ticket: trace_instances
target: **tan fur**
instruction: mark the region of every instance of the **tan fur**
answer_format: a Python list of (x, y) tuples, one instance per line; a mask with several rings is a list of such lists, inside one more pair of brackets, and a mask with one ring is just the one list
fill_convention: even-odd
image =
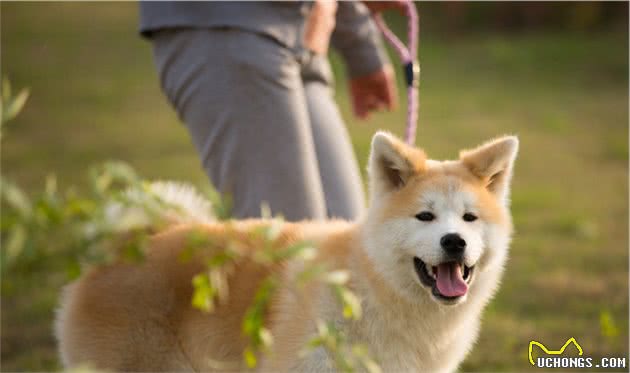
[[(231, 270), (229, 277), (229, 298), (212, 313), (204, 313), (191, 307), (192, 277), (204, 270), (204, 260), (224, 249), (228, 242), (236, 241), (246, 250), (258, 250), (262, 241), (251, 237), (252, 230), (271, 223), (262, 219), (225, 223), (195, 223), (175, 224), (151, 237), (145, 262), (137, 265), (120, 263), (92, 269), (64, 290), (56, 324), (56, 332), (64, 365), (70, 367), (87, 362), (98, 368), (119, 371), (215, 371), (244, 370), (241, 353), (247, 342), (240, 331), (242, 318), (262, 280), (271, 273), (277, 273), (284, 281), (275, 294), (265, 322), (274, 337), (273, 351), (262, 357), (260, 371), (319, 371), (331, 369), (332, 364), (322, 349), (302, 358), (298, 353), (315, 330), (315, 319), (333, 320), (342, 327), (351, 341), (364, 343), (385, 371), (453, 371), (475, 342), (481, 310), (496, 289), (505, 260), (511, 227), (509, 213), (493, 183), (503, 183), (505, 195), (515, 153), (513, 138), (485, 145), (480, 150), (462, 154), (462, 161), (429, 162), (422, 151), (407, 146), (389, 134), (380, 133), (375, 136), (370, 163), (371, 206), (366, 216), (356, 222), (337, 221), (284, 223), (277, 243), (280, 248), (306, 239), (317, 248), (317, 260), (330, 268), (348, 269), (351, 274), (350, 287), (361, 299), (364, 315), (360, 321), (344, 321), (335, 297), (325, 286), (314, 282), (298, 290), (292, 277), (305, 265), (297, 259), (267, 268), (246, 259)], [(476, 207), (492, 239), (489, 244), (501, 247), (484, 247), (478, 261), (479, 272), (464, 303), (447, 307), (433, 300), (414, 276), (412, 261), (395, 247), (408, 232), (403, 224), (415, 224), (413, 217), (420, 207), (420, 197), (427, 193), (451, 194), (462, 192), (475, 196)], [(190, 261), (182, 262), (179, 256), (192, 232), (208, 237), (210, 243)], [(381, 264), (380, 255), (387, 255), (387, 249), (400, 256), (401, 263)], [(401, 280), (384, 269), (399, 265), (411, 274)], [(401, 229), (382, 233), (378, 228), (387, 224)], [(503, 173), (503, 179), (491, 180), (489, 173)]]

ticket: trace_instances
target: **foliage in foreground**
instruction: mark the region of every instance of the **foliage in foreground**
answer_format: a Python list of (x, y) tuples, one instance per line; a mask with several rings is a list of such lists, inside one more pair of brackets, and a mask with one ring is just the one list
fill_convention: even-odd
[[(130, 166), (120, 162), (108, 162), (89, 170), (89, 192), (84, 196), (75, 187), (60, 192), (54, 175), (47, 176), (44, 191), (30, 197), (16, 184), (0, 176), (0, 201), (2, 205), (0, 228), (1, 237), (0, 266), (3, 295), (10, 296), (16, 292), (28, 292), (30, 289), (17, 288), (16, 284), (31, 283), (17, 280), (38, 273), (50, 274), (55, 286), (61, 286), (64, 281), (77, 278), (86, 267), (109, 264), (119, 261), (141, 263), (145, 254), (146, 244), (151, 232), (164, 228), (168, 221), (164, 219), (166, 211), (176, 211), (180, 208), (163, 201), (153, 190), (149, 181), (141, 179)], [(277, 246), (277, 241), (283, 222), (281, 218), (273, 218), (263, 206), (263, 215), (272, 223), (250, 233), (255, 242), (262, 242), (262, 248), (256, 251), (242, 250), (242, 242), (232, 237), (223, 251), (206, 262), (206, 270), (191, 279), (194, 290), (190, 305), (204, 312), (211, 312), (229, 296), (228, 281), (232, 268), (241, 261), (250, 260), (262, 265), (272, 266), (285, 260), (301, 260), (305, 268), (294, 278), (298, 291), (308, 283), (321, 282), (337, 295), (345, 319), (359, 319), (361, 315), (360, 300), (345, 286), (350, 276), (343, 270), (330, 271), (322, 265), (314, 263), (315, 249), (304, 241), (285, 247)], [(315, 333), (302, 350), (302, 354), (307, 354), (318, 348), (325, 348), (339, 371), (349, 372), (360, 370), (380, 372), (378, 364), (370, 358), (363, 346), (350, 343), (343, 332), (330, 320), (312, 320), (317, 327)], [(262, 282), (242, 322), (242, 332), (250, 342), (242, 354), (246, 367), (255, 368), (260, 354), (273, 349), (273, 336), (264, 323), (265, 315), (279, 283), (279, 278), (273, 273)], [(10, 86), (6, 78), (2, 87), (2, 127), (19, 113), (28, 96), (28, 90), (23, 90), (15, 97), (11, 96)], [(211, 244), (204, 236), (193, 233), (180, 261), (192, 260), (195, 252)], [(212, 190), (206, 194), (218, 219), (228, 219), (229, 204)]]

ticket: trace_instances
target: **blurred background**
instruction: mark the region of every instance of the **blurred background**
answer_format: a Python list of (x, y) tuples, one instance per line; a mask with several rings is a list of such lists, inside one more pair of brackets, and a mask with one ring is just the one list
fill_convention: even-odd
[[(528, 363), (527, 350), (530, 339), (540, 341), (551, 349), (559, 348), (569, 337), (575, 337), (588, 357), (628, 357), (628, 3), (585, 2), (449, 3), (418, 3), (420, 16), (421, 108), (417, 142), (435, 159), (456, 157), (457, 151), (503, 133), (518, 134), (522, 146), (516, 167), (512, 202), (516, 231), (504, 282), (497, 296), (485, 312), (480, 339), (460, 370), (465, 371), (522, 371), (536, 369)], [(56, 173), (60, 188), (85, 188), (88, 167), (112, 159), (127, 161), (145, 178), (184, 180), (200, 185), (208, 184), (187, 133), (160, 91), (149, 44), (137, 35), (137, 3), (1, 3), (1, 73), (11, 79), (14, 87), (30, 87), (31, 95), (23, 111), (2, 134), (2, 174), (30, 191), (42, 190), (46, 175)], [(64, 275), (36, 272), (23, 274), (10, 290), (2, 292), (1, 369), (6, 371), (59, 369), (51, 322)], [(364, 170), (371, 135), (379, 128), (403, 135), (406, 105), (401, 84), (399, 110), (376, 115), (362, 123), (351, 116), (342, 64), (333, 53), (338, 101), (351, 133), (355, 150)], [(386, 17), (398, 35), (405, 35), (405, 19), (397, 16)]]

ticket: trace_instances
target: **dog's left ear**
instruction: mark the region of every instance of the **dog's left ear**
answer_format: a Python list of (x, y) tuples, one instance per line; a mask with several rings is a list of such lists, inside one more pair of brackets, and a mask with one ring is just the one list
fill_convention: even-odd
[(426, 157), (423, 151), (408, 145), (394, 136), (386, 132), (378, 131), (373, 138), (368, 169), (370, 180), (370, 187), (372, 196), (384, 194), (404, 187), (412, 176), (421, 172), (426, 168)]
[(460, 160), (472, 173), (483, 181), (490, 192), (494, 194), (506, 205), (509, 197), (509, 189), (514, 162), (518, 152), (519, 142), (517, 137), (513, 136), (505, 136), (486, 143), (472, 150), (460, 152)]

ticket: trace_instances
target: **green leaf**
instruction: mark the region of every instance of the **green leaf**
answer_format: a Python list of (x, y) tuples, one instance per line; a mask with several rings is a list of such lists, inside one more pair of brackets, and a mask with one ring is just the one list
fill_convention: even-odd
[(323, 345), (323, 339), (321, 338), (322, 337), (316, 336), (312, 338), (307, 342), (306, 347), (308, 349), (314, 349)]
[(133, 263), (139, 263), (143, 261), (145, 257), (144, 251), (143, 249), (146, 243), (147, 235), (141, 233), (137, 233), (124, 247), (123, 252), (123, 259), (128, 262)]
[(46, 177), (45, 186), (45, 195), (49, 197), (53, 197), (56, 195), (57, 191), (57, 179), (55, 175), (54, 174), (50, 174)]
[(266, 240), (270, 242), (277, 240), (282, 232), (283, 222), (283, 220), (278, 218), (273, 218), (275, 219), (272, 219), (266, 231)]
[(47, 196), (43, 196), (35, 203), (35, 209), (36, 213), (35, 216), (39, 224), (45, 227), (48, 227), (59, 224), (63, 219), (63, 212), (58, 200), (54, 197), (50, 198)]
[(81, 267), (79, 262), (75, 260), (76, 261), (70, 261), (66, 266), (66, 273), (68, 280), (72, 280), (76, 279), (80, 276), (81, 272)]
[(277, 285), (277, 279), (272, 276), (268, 276), (262, 283), (256, 293), (253, 302), (247, 310), (243, 319), (241, 327), (244, 335), (250, 338), (250, 347), (256, 350), (256, 351), (262, 347), (268, 347), (271, 342), (272, 337), (269, 331), (263, 327), (265, 317), (271, 297)]
[(20, 188), (13, 184), (7, 181), (3, 177), (0, 180), (0, 192), (3, 198), (4, 198), (11, 208), (15, 209), (22, 218), (26, 218), (31, 215), (32, 210), (32, 206), (30, 201), (24, 192)]
[(202, 273), (194, 276), (192, 281), (194, 290), (193, 289), (192, 306), (205, 312), (212, 312), (214, 309), (214, 299), (216, 295), (216, 291), (211, 285), (208, 275), (204, 273)]
[(315, 248), (313, 248), (312, 243), (305, 241), (300, 241), (287, 247), (282, 249), (283, 250), (274, 251), (272, 255), (272, 260), (277, 261), (289, 259), (294, 258), (300, 258), (305, 261), (310, 261), (315, 257), (317, 252)]
[(600, 327), (602, 335), (606, 337), (613, 338), (619, 335), (619, 330), (614, 321), (609, 311), (600, 311)]
[(69, 218), (77, 217), (82, 218), (87, 218), (94, 219), (94, 216), (97, 212), (97, 205), (94, 200), (74, 198), (67, 201), (64, 206), (64, 215)]
[(22, 225), (15, 225), (10, 231), (8, 241), (4, 248), (7, 262), (10, 263), (16, 259), (19, 256), (23, 249), (26, 241), (26, 228)]
[(311, 264), (306, 267), (306, 269), (298, 273), (296, 277), (297, 282), (298, 286), (302, 286), (308, 282), (313, 281), (311, 280), (319, 279), (322, 275), (326, 273), (326, 269), (323, 265), (319, 264), (315, 265), (316, 264)]
[(106, 192), (109, 188), (112, 182), (112, 178), (110, 174), (106, 173), (95, 172), (93, 175), (92, 180), (93, 187), (98, 194), (102, 194)]
[(263, 220), (273, 219), (271, 218), (273, 218), (269, 204), (265, 202), (264, 201), (261, 205), (260, 210), (261, 208), (261, 213), (260, 215)]
[(209, 268), (218, 268), (224, 266), (230, 262), (234, 259), (234, 255), (227, 251), (223, 251), (215, 255), (208, 260), (207, 264)]
[(30, 94), (29, 89), (24, 89), (17, 93), (19, 94), (10, 100), (7, 104), (5, 108), (3, 108), (3, 113), (2, 121), (6, 122), (14, 118), (22, 109), (28, 98)]
[[(115, 187), (115, 184), (126, 189), (132, 186), (140, 187), (140, 180), (134, 170), (127, 163), (116, 161), (109, 161), (98, 167), (94, 168), (90, 171), (92, 186), (97, 195), (104, 196), (106, 192), (111, 192), (110, 188)], [(146, 192), (142, 194), (146, 196)]]
[(138, 183), (139, 179), (136, 173), (127, 163), (118, 161), (110, 161), (105, 163), (103, 168), (105, 172), (109, 174), (114, 180), (123, 182), (132, 183)]
[(362, 311), (361, 306), (360, 300), (356, 296), (356, 295), (346, 288), (338, 287), (338, 293), (341, 298), (343, 306), (343, 316), (348, 319), (351, 318), (357, 320), (361, 318)]
[(260, 323), (258, 318), (253, 315), (246, 315), (243, 320), (242, 325), (242, 329), (244, 334), (248, 336), (254, 335), (260, 326)]
[(255, 354), (251, 348), (249, 347), (248, 347), (244, 350), (243, 355), (246, 364), (249, 369), (252, 369), (256, 367), (257, 363), (257, 359)]
[(206, 195), (211, 204), (214, 215), (216, 219), (221, 221), (231, 219), (232, 201), (232, 197), (228, 194), (222, 195), (215, 189), (211, 187), (205, 187), (204, 190), (204, 195)]
[(3, 106), (8, 100), (11, 96), (11, 85), (9, 79), (5, 76), (2, 81), (2, 90), (1, 94), (2, 98), (2, 102)]
[(187, 234), (186, 241), (186, 247), (194, 250), (210, 245), (211, 241), (208, 233), (200, 229), (195, 229)]

